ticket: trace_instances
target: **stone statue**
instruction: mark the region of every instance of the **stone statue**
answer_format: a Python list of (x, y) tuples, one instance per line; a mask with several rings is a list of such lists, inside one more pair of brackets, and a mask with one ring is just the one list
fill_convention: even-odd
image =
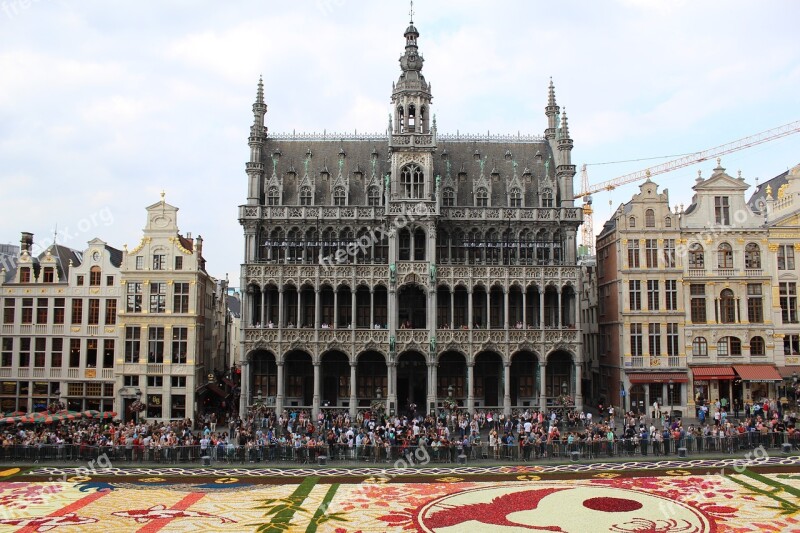
[(437, 174), (435, 180), (435, 187), (437, 192), (439, 191), (441, 183), (441, 179), (440, 175)]
[(309, 154), (305, 160), (304, 165), (304, 175), (308, 175), (308, 166), (311, 159), (311, 155)]
[(389, 267), (390, 278), (390, 282), (393, 284), (396, 283), (396, 272), (397, 268), (395, 263), (392, 263)]
[(548, 156), (548, 158), (545, 162), (545, 177), (548, 177), (549, 175), (550, 158)]
[(429, 269), (430, 280), (431, 284), (436, 284), (437, 268), (435, 263), (431, 263)]
[(488, 156), (484, 156), (486, 157), (480, 159), (480, 171), (481, 177), (484, 173), (484, 167)]
[(391, 335), (389, 339), (389, 342), (390, 352), (393, 353), (395, 352), (396, 342), (395, 336), (393, 335)]
[(277, 159), (274, 155), (271, 157), (273, 164), (273, 175), (277, 175)]
[(434, 354), (436, 353), (436, 337), (435, 336), (431, 337), (429, 343), (430, 351), (433, 355)]

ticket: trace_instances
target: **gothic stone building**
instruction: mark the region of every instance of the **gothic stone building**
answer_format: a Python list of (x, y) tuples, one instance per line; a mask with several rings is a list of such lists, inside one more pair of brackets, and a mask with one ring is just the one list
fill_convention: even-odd
[(430, 86), (422, 74), (423, 58), (417, 47), (418, 32), (412, 23), (406, 30), (399, 80), (393, 85), (389, 126), (386, 135), (274, 135), (266, 129), (263, 84), (259, 82), (249, 143), (248, 198), (239, 215), (244, 231), (242, 350), (243, 360), (241, 410), (260, 399), (278, 409), (367, 408), (380, 401), (388, 414), (405, 414), (413, 403), (418, 412), (432, 412), (450, 397), (462, 407), (500, 410), (547, 405), (568, 394), (581, 406), (582, 359), (577, 298), (580, 271), (576, 263), (576, 231), (582, 219), (580, 208), (574, 206), (572, 151), (566, 116), (556, 104), (554, 88), (550, 83), (545, 136), (471, 136), (438, 134)]

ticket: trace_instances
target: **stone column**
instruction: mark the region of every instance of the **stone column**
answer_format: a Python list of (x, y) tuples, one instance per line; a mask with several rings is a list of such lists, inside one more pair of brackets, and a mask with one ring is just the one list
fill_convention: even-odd
[(301, 288), (297, 288), (297, 320), (295, 324), (298, 329), (302, 327), (301, 316), (302, 292)]
[(511, 373), (510, 362), (503, 361), (504, 369), (504, 399), (503, 397), (504, 412), (507, 418), (511, 415)]
[(559, 327), (563, 327), (564, 325), (562, 321), (563, 317), (562, 316), (562, 295), (563, 297), (561, 286), (558, 289), (558, 301), (556, 309), (556, 325)]
[(540, 410), (544, 410), (546, 407), (546, 379), (545, 375), (546, 367), (546, 363), (543, 361), (539, 361), (539, 374), (540, 378), (539, 389), (539, 406)]
[(321, 362), (314, 362), (313, 364), (314, 378), (313, 387), (314, 387), (312, 403), (312, 415), (315, 421), (319, 413), (321, 400)]
[(575, 370), (576, 383), (575, 394), (574, 400), (576, 409), (582, 410), (583, 406), (582, 387), (582, 363), (576, 362), (574, 366)]
[(314, 326), (317, 331), (321, 328), (321, 294), (319, 288), (315, 288), (315, 324)]
[(467, 365), (467, 411), (472, 413), (474, 410), (475, 399), (474, 396), (474, 362), (468, 362)]
[(357, 320), (356, 313), (357, 309), (356, 304), (357, 300), (356, 295), (356, 291), (351, 290), (351, 310), (350, 329), (355, 329)]
[(491, 325), (491, 288), (487, 286), (486, 297), (486, 313), (485, 317), (486, 321), (485, 325), (485, 329), (490, 329)]
[(279, 341), (281, 340), (283, 328), (286, 326), (285, 320), (284, 299), (284, 288), (280, 286), (279, 291), (279, 306), (278, 328)]
[(387, 394), (388, 398), (383, 401), (387, 401), (386, 410), (387, 408), (386, 414), (390, 415), (389, 409), (390, 405), (394, 405), (395, 413), (397, 415), (397, 388), (396, 379), (397, 375), (395, 362), (391, 362), (387, 364), (387, 375), (388, 381)]
[(265, 292), (262, 286), (261, 295), (261, 304), (260, 323), (262, 327), (266, 327), (266, 307), (265, 302), (266, 304)]
[(544, 328), (546, 323), (545, 320), (545, 295), (546, 291), (540, 289), (539, 293), (539, 328)]
[(468, 328), (471, 329), (474, 327), (473, 316), (473, 291), (471, 287), (467, 290), (468, 294), (468, 308), (467, 312), (468, 316)]
[(527, 320), (527, 287), (522, 292), (522, 317), (523, 329), (527, 329), (528, 325)]
[(284, 362), (281, 360), (277, 362), (277, 390), (276, 405), (275, 409), (277, 414), (282, 413), (285, 399), (284, 365)]
[(455, 329), (454, 314), (454, 290), (455, 289), (451, 288), (450, 293), (450, 328), (451, 330)]
[(350, 415), (352, 420), (354, 420), (357, 413), (357, 363), (352, 361), (350, 364), (350, 392), (349, 409)]
[(510, 303), (509, 290), (507, 286), (503, 288), (504, 304), (504, 320), (503, 322), (505, 331), (509, 329), (509, 311)]
[(427, 389), (427, 398), (428, 404), (425, 410), (426, 413), (430, 413), (431, 409), (431, 404), (433, 404), (435, 410), (438, 399), (437, 398), (437, 371), (438, 369), (436, 361), (428, 363), (429, 369), (429, 381)]
[(249, 360), (243, 360), (241, 363), (241, 374), (240, 401), (239, 410), (240, 416), (245, 417), (247, 413), (247, 409), (250, 401), (250, 384), (251, 380), (250, 371), (250, 364)]
[(370, 317), (369, 328), (373, 330), (375, 322), (374, 313), (374, 288), (370, 286)]
[(334, 315), (332, 327), (334, 328), (338, 328), (338, 311), (339, 313), (338, 304), (338, 286), (334, 291)]

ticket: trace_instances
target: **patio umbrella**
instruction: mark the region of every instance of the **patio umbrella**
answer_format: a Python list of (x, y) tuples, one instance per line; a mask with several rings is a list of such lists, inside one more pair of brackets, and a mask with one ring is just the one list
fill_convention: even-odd
[(86, 410), (81, 412), (81, 415), (86, 418), (93, 419), (91, 418), (95, 418), (101, 413), (97, 410)]
[(117, 412), (113, 411), (104, 411), (100, 413), (94, 418), (96, 418), (105, 420), (108, 419), (112, 419), (116, 417), (117, 416)]
[(20, 421), (18, 416), (6, 416), (0, 419), (0, 423), (5, 424), (14, 424)]
[(82, 417), (82, 414), (74, 411), (71, 411), (63, 410), (56, 413), (62, 417), (62, 420), (74, 420)]

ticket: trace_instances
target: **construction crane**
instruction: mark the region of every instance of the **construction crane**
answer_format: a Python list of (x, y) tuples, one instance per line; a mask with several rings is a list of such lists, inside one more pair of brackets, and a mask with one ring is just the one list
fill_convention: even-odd
[(674, 160), (595, 184), (589, 185), (586, 164), (582, 165), (581, 174), (581, 190), (575, 197), (584, 199), (583, 211), (584, 217), (582, 232), (582, 243), (587, 249), (587, 253), (591, 254), (594, 249), (594, 240), (592, 198), (592, 194), (604, 191), (611, 191), (620, 186), (635, 182), (692, 165), (714, 157), (718, 157), (800, 132), (800, 121), (796, 121), (709, 149), (689, 154)]

